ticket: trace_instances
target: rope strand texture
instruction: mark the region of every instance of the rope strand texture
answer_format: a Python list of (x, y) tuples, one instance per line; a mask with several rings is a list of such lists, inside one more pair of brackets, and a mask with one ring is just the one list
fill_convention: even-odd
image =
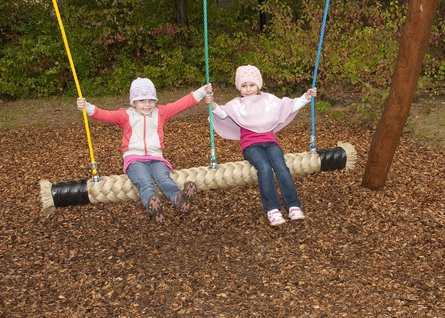
[[(172, 171), (171, 177), (181, 189), (186, 181), (190, 181), (194, 182), (200, 191), (207, 191), (213, 189), (234, 187), (249, 184), (254, 184), (258, 182), (256, 170), (247, 160), (242, 161), (232, 162), (218, 165), (218, 169), (212, 170), (205, 166)], [(99, 182), (88, 181), (88, 187), (89, 199), (91, 203), (108, 202), (115, 202), (139, 199), (138, 192), (126, 175), (114, 175), (110, 176), (102, 176)], [(285, 154), (286, 163), (290, 170), (292, 175), (302, 175), (315, 173), (320, 171), (320, 159), (318, 154), (302, 153), (304, 154)]]
[[(247, 160), (242, 161), (232, 162), (218, 165), (218, 169), (214, 170), (204, 166), (172, 171), (171, 175), (173, 179), (177, 184), (179, 188), (182, 188), (185, 182), (190, 181), (194, 182), (200, 191), (207, 191), (213, 189), (234, 187), (249, 184), (254, 184), (258, 182), (256, 170)], [(87, 184), (88, 195), (90, 203), (98, 203), (119, 202), (131, 200), (139, 200), (139, 195), (137, 189), (126, 175), (113, 175), (109, 176), (102, 176), (98, 182), (88, 181)], [(321, 168), (321, 162), (320, 157), (317, 153), (303, 152), (305, 153), (285, 154), (285, 162), (293, 176), (301, 176), (320, 172)], [(46, 215), (52, 214), (55, 210), (51, 192), (51, 182), (44, 180), (40, 180), (43, 211)], [(351, 169), (355, 167), (356, 159), (356, 152), (353, 145), (345, 143), (338, 143), (345, 151), (347, 155), (346, 169)]]
[[(218, 165), (218, 169), (214, 170), (204, 166), (172, 171), (171, 175), (173, 179), (177, 184), (179, 188), (182, 188), (185, 182), (190, 181), (194, 182), (200, 191), (207, 191), (213, 189), (234, 187), (249, 184), (254, 184), (258, 182), (256, 170), (247, 160), (242, 161), (232, 162)], [(139, 199), (138, 192), (126, 175), (114, 175), (110, 176), (103, 176), (99, 182), (88, 181), (88, 188), (89, 198), (91, 203), (106, 202), (114, 202)], [(309, 152), (304, 153), (290, 154), (285, 154), (285, 161), (293, 176), (311, 174), (319, 172), (321, 167), (320, 157), (317, 153), (313, 154)], [(349, 159), (355, 158), (355, 150), (353, 146), (347, 149)], [(355, 164), (355, 160), (354, 163), (349, 162), (346, 168), (352, 168)]]

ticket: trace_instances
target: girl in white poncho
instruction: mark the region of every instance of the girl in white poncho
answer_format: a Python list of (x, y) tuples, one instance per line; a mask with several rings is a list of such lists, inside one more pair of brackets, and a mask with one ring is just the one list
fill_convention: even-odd
[(260, 195), (264, 211), (267, 215), (269, 222), (273, 226), (286, 222), (280, 211), (280, 203), (274, 181), (274, 172), (277, 178), (286, 210), (291, 220), (303, 219), (304, 215), (301, 209), (301, 205), (293, 179), (288, 168), (285, 163), (284, 155), (275, 134), (279, 130), (283, 128), (293, 120), (300, 109), (310, 101), (311, 97), (317, 94), (316, 88), (310, 89), (299, 98), (293, 99), (285, 97), (281, 99), (272, 94), (261, 92), (263, 82), (261, 74), (257, 67), (251, 65), (239, 66), (236, 72), (235, 85), (241, 95), (222, 106), (217, 105), (213, 100), (213, 94), (206, 96), (205, 102), (212, 105), (214, 117), (214, 128), (217, 134), (226, 139), (240, 140), (244, 158), (250, 162), (257, 170)]

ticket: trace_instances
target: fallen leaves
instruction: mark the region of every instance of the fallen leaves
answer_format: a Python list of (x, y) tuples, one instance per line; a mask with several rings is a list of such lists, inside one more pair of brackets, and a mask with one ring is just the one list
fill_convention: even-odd
[[(441, 316), (445, 309), (445, 199), (443, 193), (445, 178), (443, 148), (417, 144), (404, 135), (394, 158), (384, 190), (374, 191), (360, 187), (371, 135), (367, 129), (344, 122), (325, 122), (317, 126), (318, 148), (331, 148), (339, 141), (351, 142), (358, 151), (358, 165), (354, 170), (329, 172), (295, 179), (306, 216), (304, 221), (288, 222), (277, 228), (270, 227), (263, 213), (256, 185), (198, 193), (191, 214), (182, 219), (163, 197), (162, 204), (169, 217), (166, 225), (151, 223), (139, 202), (112, 203), (61, 208), (49, 219), (42, 217), (38, 181), (45, 178), (55, 182), (89, 178), (88, 154), (85, 143), (79, 138), (80, 124), (63, 128), (29, 129), (1, 132), (2, 150), (0, 185), (2, 200), (0, 226), (0, 316), (109, 317), (175, 317), (181, 315), (192, 317), (378, 317)], [(167, 125), (164, 154), (177, 169), (208, 165), (209, 153), (208, 128), (205, 115), (171, 120)], [(100, 175), (121, 174), (120, 131), (114, 127), (97, 124), (92, 129), (95, 154), (98, 161)], [(279, 134), (284, 152), (302, 152), (308, 149), (309, 129), (307, 125), (297, 122)], [(238, 143), (215, 138), (218, 162), (243, 160)]]

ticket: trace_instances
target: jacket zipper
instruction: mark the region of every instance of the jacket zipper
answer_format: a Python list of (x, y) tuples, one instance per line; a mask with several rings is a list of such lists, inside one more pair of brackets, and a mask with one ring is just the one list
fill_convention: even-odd
[(143, 138), (144, 146), (144, 151), (145, 155), (148, 155), (147, 147), (146, 138), (146, 116), (143, 116), (144, 120)]

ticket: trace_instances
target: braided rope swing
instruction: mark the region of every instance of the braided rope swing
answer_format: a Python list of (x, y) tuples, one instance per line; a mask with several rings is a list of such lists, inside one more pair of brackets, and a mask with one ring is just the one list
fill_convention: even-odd
[[(113, 175), (109, 176), (102, 176), (99, 181), (95, 182), (91, 179), (53, 184), (46, 180), (40, 180), (43, 213), (48, 216), (54, 213), (56, 207), (60, 207), (81, 204), (119, 202), (131, 200), (139, 200), (138, 191), (126, 175)], [(197, 186), (199, 191), (207, 191), (213, 189), (235, 187), (250, 184), (254, 184), (258, 182), (256, 170), (247, 160), (218, 164), (218, 169), (210, 169), (206, 166), (197, 167), (172, 171), (171, 176), (180, 189), (186, 181), (193, 181)], [(356, 163), (356, 152), (353, 145), (346, 143), (339, 143), (337, 148), (322, 150), (316, 153), (305, 152), (285, 155), (286, 164), (293, 176), (299, 176), (308, 175), (323, 171), (354, 168)], [(339, 167), (338, 162), (343, 162)]]

